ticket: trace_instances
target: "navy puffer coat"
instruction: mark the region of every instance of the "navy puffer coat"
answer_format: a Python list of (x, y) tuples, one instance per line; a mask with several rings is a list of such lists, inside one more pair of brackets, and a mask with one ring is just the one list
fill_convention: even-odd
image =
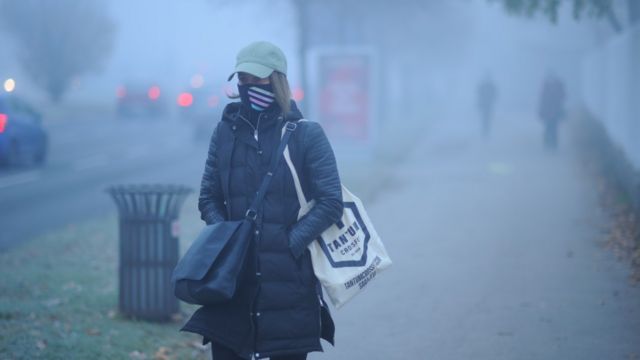
[[(181, 330), (202, 334), (205, 342), (213, 341), (231, 349), (244, 358), (263, 358), (272, 356), (321, 351), (320, 337), (333, 344), (334, 325), (322, 298), (321, 288), (313, 272), (308, 245), (325, 229), (339, 220), (343, 210), (341, 185), (333, 152), (327, 138), (319, 124), (311, 121), (297, 122), (302, 116), (292, 101), (292, 110), (285, 118), (298, 124), (288, 143), (292, 161), (298, 172), (303, 189), (308, 198), (316, 201), (314, 208), (304, 217), (297, 221), (299, 205), (292, 176), (285, 162), (281, 161), (263, 202), (256, 225), (256, 234), (240, 288), (232, 301), (221, 305), (200, 307)], [(208, 224), (227, 219), (236, 220), (243, 218), (268, 168), (271, 159), (279, 144), (284, 120), (277, 106), (260, 114), (247, 110), (238, 102), (227, 106), (212, 136), (201, 186), (199, 205), (202, 219)], [(258, 141), (254, 137), (254, 126), (258, 123)]]

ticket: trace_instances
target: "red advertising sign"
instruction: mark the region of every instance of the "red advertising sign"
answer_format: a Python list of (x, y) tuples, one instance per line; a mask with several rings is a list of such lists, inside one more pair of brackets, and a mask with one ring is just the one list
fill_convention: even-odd
[(312, 84), (315, 95), (312, 99), (313, 114), (322, 125), (330, 138), (340, 142), (359, 143), (367, 146), (372, 140), (372, 112), (373, 90), (372, 81), (373, 69), (372, 58), (369, 51), (356, 51), (348, 49), (333, 49), (329, 51), (316, 51), (313, 55), (311, 72), (316, 76)]

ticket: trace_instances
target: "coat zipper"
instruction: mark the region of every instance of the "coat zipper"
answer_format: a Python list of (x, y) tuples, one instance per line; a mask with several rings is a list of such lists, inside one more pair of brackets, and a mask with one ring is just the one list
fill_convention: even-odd
[(260, 113), (257, 120), (256, 125), (257, 126), (253, 126), (253, 124), (243, 116), (241, 115), (238, 116), (243, 120), (254, 130), (253, 135), (255, 140), (258, 141), (258, 134), (259, 126), (263, 113)]

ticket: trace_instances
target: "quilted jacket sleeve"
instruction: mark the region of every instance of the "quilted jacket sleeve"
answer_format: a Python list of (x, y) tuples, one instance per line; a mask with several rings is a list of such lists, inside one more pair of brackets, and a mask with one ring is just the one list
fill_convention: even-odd
[(300, 257), (311, 242), (315, 239), (326, 229), (340, 219), (343, 209), (341, 183), (334, 154), (330, 144), (320, 125), (314, 122), (308, 122), (303, 142), (304, 155), (303, 164), (303, 170), (309, 185), (309, 199), (315, 199), (315, 205), (306, 215), (293, 225), (289, 233), (289, 247), (295, 258)]
[(225, 220), (226, 208), (224, 202), (224, 197), (221, 184), (218, 166), (217, 150), (216, 146), (217, 140), (217, 134), (220, 124), (217, 125), (211, 137), (207, 158), (202, 179), (198, 204), (198, 208), (201, 214), (201, 219), (205, 221), (208, 225)]

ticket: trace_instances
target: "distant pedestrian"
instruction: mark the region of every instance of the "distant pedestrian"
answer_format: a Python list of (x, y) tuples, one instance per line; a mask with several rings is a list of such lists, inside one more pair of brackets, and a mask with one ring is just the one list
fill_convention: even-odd
[[(232, 301), (216, 305), (204, 306), (197, 310), (182, 330), (202, 334), (204, 344), (210, 342), (214, 360), (232, 360), (269, 358), (273, 360), (304, 360), (309, 352), (322, 351), (321, 338), (333, 343), (334, 324), (322, 296), (321, 286), (313, 271), (308, 245), (342, 216), (343, 208), (341, 184), (332, 147), (318, 122), (300, 121), (303, 117), (291, 97), (285, 56), (279, 48), (269, 42), (255, 42), (239, 51), (234, 71), (229, 78), (238, 77), (238, 94), (230, 97), (240, 100), (226, 106), (211, 138), (201, 186), (198, 206), (203, 220), (208, 224), (229, 220), (243, 220), (263, 178), (268, 175), (273, 178), (255, 218), (255, 231), (243, 275)], [(302, 188), (316, 203), (302, 219), (297, 218), (300, 207), (293, 178), (286, 164), (267, 174), (272, 157), (277, 152), (285, 122), (297, 124), (288, 143), (291, 161), (298, 171)]]
[(558, 133), (559, 123), (565, 118), (565, 89), (562, 80), (552, 73), (548, 73), (543, 83), (539, 103), (538, 114), (544, 126), (543, 141), (545, 148), (552, 151), (556, 150), (558, 146)]
[(497, 101), (497, 89), (490, 76), (486, 76), (484, 80), (480, 84), (477, 91), (477, 98), (482, 127), (483, 136), (489, 137), (491, 132), (492, 120), (496, 99)]

